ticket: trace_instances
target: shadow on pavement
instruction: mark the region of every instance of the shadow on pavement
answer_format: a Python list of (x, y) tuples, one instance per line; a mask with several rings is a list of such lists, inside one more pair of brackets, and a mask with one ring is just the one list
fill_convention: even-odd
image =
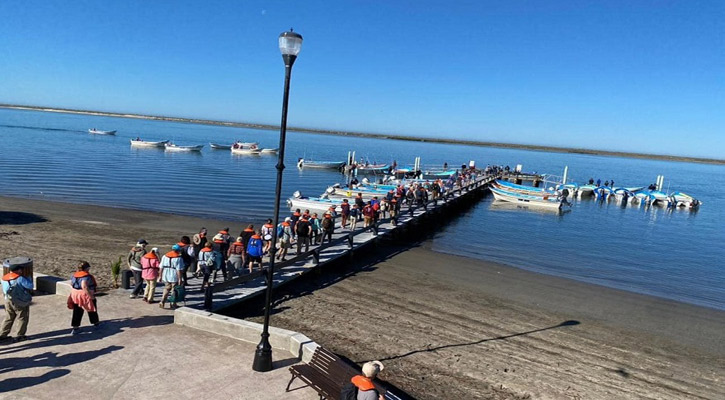
[(0, 357), (4, 357), (8, 354), (14, 353), (30, 349), (76, 344), (105, 338), (119, 333), (128, 328), (141, 328), (153, 326), (164, 325), (173, 323), (173, 315), (161, 315), (157, 316), (147, 316), (136, 318), (122, 318), (103, 321), (99, 327), (92, 327), (88, 326), (82, 327), (80, 333), (75, 335), (71, 335), (71, 327), (64, 329), (46, 332), (28, 336), (28, 340), (19, 345), (13, 345), (5, 347), (0, 347)]
[(54, 379), (62, 377), (69, 374), (71, 370), (65, 369), (54, 369), (42, 375), (35, 377), (30, 376), (17, 378), (11, 378), (0, 381), (0, 393), (8, 392), (19, 389), (30, 387), (44, 383)]

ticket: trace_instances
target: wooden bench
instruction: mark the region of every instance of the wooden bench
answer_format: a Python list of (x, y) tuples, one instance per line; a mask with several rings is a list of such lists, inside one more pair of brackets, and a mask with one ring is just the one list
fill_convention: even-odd
[[(290, 369), (292, 376), (287, 386), (286, 391), (288, 392), (293, 381), (298, 378), (308, 386), (316, 390), (319, 395), (320, 399), (335, 400), (339, 400), (343, 386), (354, 376), (361, 373), (357, 368), (353, 367), (328, 350), (318, 346), (314, 353), (310, 362), (306, 364), (291, 366)], [(400, 400), (401, 398), (384, 387), (379, 381), (375, 380), (374, 384), (378, 392), (384, 395), (387, 400)]]

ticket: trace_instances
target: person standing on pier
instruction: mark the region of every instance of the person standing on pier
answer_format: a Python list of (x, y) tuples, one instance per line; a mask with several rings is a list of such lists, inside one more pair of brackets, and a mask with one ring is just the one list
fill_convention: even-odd
[[(242, 242), (245, 247), (249, 243), (249, 239), (253, 236), (255, 232), (253, 224), (249, 224), (239, 235), (242, 239), (241, 243)], [(247, 258), (248, 256), (245, 250), (243, 257), (243, 263), (246, 265), (248, 262)], [(269, 224), (273, 228), (272, 223), (271, 225), (271, 220), (268, 220)], [(270, 241), (271, 239), (271, 231), (270, 229)]]
[(26, 333), (29, 320), (29, 310), (32, 299), (31, 291), (34, 289), (32, 279), (24, 276), (23, 266), (19, 265), (11, 265), (10, 272), (2, 276), (2, 289), (5, 301), (5, 315), (0, 332), (0, 343), (10, 339), (10, 332), (16, 319), (19, 323), (17, 335), (12, 341), (17, 342), (26, 340)]
[(301, 209), (297, 208), (292, 214), (289, 218), (291, 220), (289, 221), (291, 232), (292, 230), (292, 239), (296, 239), (295, 227), (301, 216)]
[(224, 243), (223, 238), (216, 234), (212, 241), (212, 247), (214, 254), (214, 261), (215, 261), (213, 274), (211, 283), (213, 284), (215, 283), (218, 271), (221, 269), (224, 281), (228, 280), (227, 279), (226, 261), (226, 254), (223, 249), (224, 249)]
[(312, 228), (310, 223), (307, 217), (303, 216), (298, 222), (296, 226), (297, 240), (296, 255), (299, 255), (301, 253), (301, 249), (304, 244), (305, 247), (305, 252), (309, 251), (310, 239), (312, 232)]
[(347, 223), (350, 213), (350, 205), (347, 199), (343, 199), (341, 205), (340, 203), (341, 213), (341, 228), (343, 231)]
[(236, 241), (231, 244), (228, 251), (228, 272), (230, 279), (235, 274), (241, 276), (243, 269), (244, 265), (245, 253), (245, 249), (244, 240), (242, 236), (238, 236)]
[(332, 243), (332, 238), (334, 231), (334, 225), (335, 225), (330, 212), (326, 212), (322, 221), (323, 236), (321, 242), (323, 245), (326, 237), (328, 239), (328, 243)]
[(77, 266), (77, 270), (71, 278), (71, 283), (72, 289), (67, 302), (68, 308), (73, 310), (71, 323), (72, 327), (71, 335), (80, 333), (80, 326), (84, 311), (88, 312), (90, 323), (96, 327), (100, 325), (99, 316), (97, 310), (96, 292), (97, 284), (94, 276), (89, 273), (91, 267), (89, 263), (85, 261), (81, 261)]
[(291, 217), (287, 217), (283, 222), (279, 224), (277, 232), (278, 240), (278, 252), (276, 256), (277, 260), (285, 261), (285, 258), (291, 245), (293, 234), (291, 227), (292, 219)]
[(199, 269), (203, 276), (203, 282), (202, 280), (201, 290), (204, 291), (204, 288), (209, 285), (209, 280), (213, 272), (215, 265), (213, 246), (213, 242), (206, 242), (204, 248), (200, 250), (198, 257), (198, 263)]
[(350, 230), (353, 231), (357, 228), (356, 227), (361, 215), (361, 211), (358, 205), (359, 204), (353, 204), (353, 205), (350, 212)]
[(133, 273), (135, 286), (130, 296), (131, 300), (136, 298), (142, 293), (144, 282), (142, 278), (142, 271), (141, 259), (146, 254), (145, 247), (147, 245), (147, 241), (141, 238), (134, 247), (132, 247), (127, 257), (127, 264), (129, 268)]
[(262, 258), (263, 254), (263, 242), (260, 229), (260, 231), (252, 235), (247, 243), (248, 255), (248, 263), (249, 273), (252, 273), (254, 264), (258, 264), (260, 270), (262, 270), (263, 264)]
[(180, 252), (183, 263), (183, 269), (181, 270), (182, 278), (182, 284), (186, 286), (188, 278), (187, 271), (192, 262), (193, 258), (193, 250), (191, 247), (191, 242), (189, 236), (182, 236), (181, 240), (177, 244), (181, 248)]
[(198, 259), (200, 251), (204, 248), (207, 242), (207, 228), (202, 227), (199, 232), (192, 237), (193, 248), (194, 254), (194, 258), (190, 267), (191, 271), (196, 278), (198, 274)]
[[(174, 291), (175, 287), (182, 284), (182, 280), (181, 273), (183, 261), (181, 258), (180, 249), (181, 251), (179, 244), (172, 246), (172, 250), (166, 253), (162, 258), (160, 263), (162, 280), (165, 284), (159, 308), (164, 308), (165, 303), (170, 293)], [(176, 304), (172, 302), (171, 307), (175, 308)]]
[(263, 250), (263, 254), (268, 254), (271, 248), (273, 232), (275, 228), (273, 224), (271, 219), (268, 219), (261, 229), (262, 237), (264, 243)]
[(371, 226), (372, 223), (374, 210), (370, 201), (368, 201), (366, 205), (362, 208), (362, 213), (364, 220), (363, 228), (367, 228)]
[(358, 193), (356, 197), (355, 198), (355, 203), (361, 211), (364, 208), (365, 204), (364, 200), (363, 199), (362, 193)]

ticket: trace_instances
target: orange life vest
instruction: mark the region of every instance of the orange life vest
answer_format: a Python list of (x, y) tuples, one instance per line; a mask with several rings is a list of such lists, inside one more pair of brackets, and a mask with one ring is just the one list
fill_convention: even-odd
[(374, 390), (376, 388), (375, 387), (371, 379), (366, 377), (362, 375), (357, 375), (352, 378), (351, 377), (351, 381), (359, 390), (364, 391)]
[(2, 278), (2, 280), (7, 281), (15, 280), (21, 276), (16, 273), (12, 272), (7, 273), (9, 274), (5, 274)]
[(170, 258), (175, 258), (180, 257), (180, 254), (177, 252), (173, 250), (168, 252), (165, 255)]
[(152, 259), (158, 259), (157, 255), (153, 252), (147, 252), (143, 257), (143, 258)]

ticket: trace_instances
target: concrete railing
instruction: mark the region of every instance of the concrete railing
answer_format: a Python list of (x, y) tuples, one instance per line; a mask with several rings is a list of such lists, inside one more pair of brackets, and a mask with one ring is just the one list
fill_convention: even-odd
[[(174, 317), (175, 324), (205, 331), (255, 344), (259, 343), (262, 330), (262, 324), (229, 317), (187, 307), (182, 307), (175, 310)], [(304, 362), (309, 362), (318, 345), (306, 336), (296, 332), (278, 328), (269, 327), (269, 341), (273, 349), (285, 351)]]

